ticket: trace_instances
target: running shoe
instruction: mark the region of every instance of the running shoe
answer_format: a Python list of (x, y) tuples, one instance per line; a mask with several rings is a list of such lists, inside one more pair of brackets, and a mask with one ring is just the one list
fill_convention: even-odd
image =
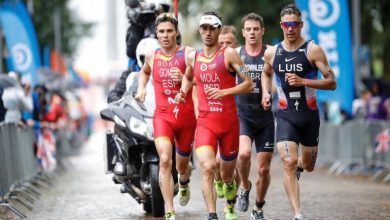
[(240, 187), (238, 195), (238, 210), (242, 212), (246, 212), (248, 210), (249, 202), (249, 195), (252, 185), (252, 184), (249, 180), (249, 188), (248, 190), (244, 190), (244, 189)]
[(214, 184), (216, 192), (218, 198), (223, 198), (224, 196), (223, 188), (223, 184), (222, 180), (214, 180)]
[(251, 217), (255, 220), (265, 220), (264, 215), (262, 210), (260, 211), (256, 211), (254, 208), (251, 213)]
[(304, 220), (304, 219), (303, 215), (299, 213), (300, 214), (297, 214), (294, 218), (294, 220)]
[(165, 214), (165, 220), (177, 220), (176, 215), (174, 212), (169, 212)]
[(188, 185), (189, 181), (188, 179), (187, 184), (183, 185), (180, 184), (180, 175), (178, 176), (179, 188), (179, 204), (182, 206), (186, 206), (188, 203), (190, 199), (191, 194), (189, 184)]
[(217, 215), (217, 213), (209, 213), (208, 216), (207, 220), (218, 220), (219, 219)]
[(234, 205), (232, 204), (227, 204), (227, 206), (225, 208), (225, 214), (226, 212), (225, 219), (228, 220), (236, 220), (238, 219), (234, 209)]
[(237, 190), (237, 186), (235, 181), (231, 182), (233, 183), (228, 184), (224, 183), (223, 186), (223, 191), (224, 195), (227, 200), (234, 200), (236, 197)]

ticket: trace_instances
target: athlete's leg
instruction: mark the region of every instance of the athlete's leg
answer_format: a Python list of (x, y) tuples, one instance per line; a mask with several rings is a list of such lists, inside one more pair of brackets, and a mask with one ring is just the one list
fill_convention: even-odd
[(215, 188), (216, 192), (218, 198), (222, 198), (224, 197), (223, 190), (223, 183), (220, 172), (220, 162), (221, 160), (219, 152), (218, 152), (216, 156), (216, 169), (214, 183)]
[(170, 126), (168, 121), (165, 120), (161, 117), (154, 117), (153, 122), (154, 127), (155, 143), (157, 151), (159, 155), (159, 180), (161, 192), (164, 200), (166, 209), (166, 213), (170, 212), (174, 212), (173, 199), (174, 191), (172, 173), (171, 173), (173, 161), (172, 162), (173, 146), (173, 135), (174, 137), (173, 131)]
[(159, 170), (159, 177), (161, 192), (164, 199), (165, 204), (166, 208), (166, 212), (174, 212), (173, 201), (173, 197), (174, 191), (172, 173), (171, 174), (173, 160), (172, 159), (173, 147), (169, 138), (165, 137), (159, 137), (155, 139), (157, 153), (158, 151), (160, 161), (159, 164), (160, 169)]
[(306, 171), (308, 172), (312, 172), (314, 169), (317, 157), (318, 150), (318, 146), (310, 147), (302, 145), (301, 144), (302, 149), (301, 150), (301, 155), (299, 158), (298, 165)]
[(196, 152), (197, 158), (200, 164), (202, 175), (202, 188), (205, 201), (208, 212), (209, 213), (216, 213), (216, 198), (214, 189), (213, 185), (214, 181), (215, 172), (217, 168), (216, 165), (215, 152), (213, 147), (209, 146), (201, 146), (197, 147)]
[(289, 199), (290, 204), (296, 216), (300, 211), (300, 207), (299, 186), (298, 181), (295, 174), (297, 169), (298, 163), (298, 156), (297, 158), (298, 153), (297, 151), (298, 147), (297, 143), (290, 141), (281, 141), (277, 143), (278, 151), (283, 162), (284, 170), (284, 178), (283, 182), (284, 184), (285, 190)]
[(217, 168), (216, 165), (216, 155), (218, 143), (216, 134), (211, 129), (209, 120), (206, 118), (200, 118), (197, 122), (195, 137), (195, 150), (198, 161), (201, 168), (202, 178), (202, 189), (204, 198), (209, 215), (212, 214), (212, 215), (216, 214), (216, 198), (214, 184), (215, 173)]
[(191, 160), (191, 156), (183, 156), (177, 153), (176, 154), (176, 168), (180, 176), (180, 178), (182, 181), (183, 182), (187, 181), (190, 177), (191, 173), (191, 168), (189, 165)]
[(265, 201), (265, 197), (271, 180), (270, 171), (270, 166), (273, 154), (272, 152), (260, 152), (258, 153), (257, 154), (257, 170), (256, 191), (256, 201), (262, 203)]
[(243, 190), (248, 190), (250, 186), (249, 183), (249, 176), (251, 164), (251, 152), (252, 141), (249, 136), (245, 135), (240, 135), (240, 143), (239, 154), (237, 164), (237, 168), (241, 183), (240, 184), (240, 188), (245, 189)]

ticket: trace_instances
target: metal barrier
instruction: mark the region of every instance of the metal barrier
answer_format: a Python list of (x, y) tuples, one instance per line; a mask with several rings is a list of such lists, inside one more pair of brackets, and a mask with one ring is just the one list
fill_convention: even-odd
[(320, 165), (330, 165), (329, 171), (332, 173), (339, 174), (345, 173), (354, 174), (370, 175), (374, 178), (382, 178), (382, 180), (386, 182), (390, 181), (390, 151), (382, 152), (375, 152), (376, 142), (376, 136), (385, 130), (390, 128), (390, 121), (384, 121), (350, 120), (341, 125), (334, 125), (324, 122), (322, 122), (320, 129), (318, 161)]
[[(27, 127), (22, 128), (13, 123), (0, 123), (0, 207), (6, 207), (21, 218), (25, 218), (26, 216), (16, 208), (13, 204), (8, 201), (15, 200), (29, 209), (33, 209), (31, 204), (39, 194), (34, 188), (33, 186), (30, 186), (25, 182), (33, 179), (33, 177), (37, 176), (37, 160), (35, 157), (33, 150), (34, 134), (32, 128)], [(17, 195), (21, 195), (25, 199), (20, 199)]]

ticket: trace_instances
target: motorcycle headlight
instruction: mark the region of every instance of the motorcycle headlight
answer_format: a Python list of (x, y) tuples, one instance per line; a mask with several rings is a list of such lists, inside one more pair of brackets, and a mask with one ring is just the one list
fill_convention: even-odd
[(129, 127), (132, 132), (139, 134), (143, 136), (144, 136), (150, 140), (153, 140), (152, 131), (150, 130), (145, 122), (134, 117), (130, 117), (129, 122)]

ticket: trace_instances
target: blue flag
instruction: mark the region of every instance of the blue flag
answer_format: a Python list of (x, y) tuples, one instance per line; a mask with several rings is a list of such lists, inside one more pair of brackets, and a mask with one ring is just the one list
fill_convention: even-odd
[(352, 110), (352, 102), (354, 98), (354, 76), (353, 65), (352, 42), (351, 37), (348, 5), (346, 0), (296, 0), (296, 4), (300, 9), (302, 13), (302, 18), (304, 22), (304, 26), (302, 30), (302, 35), (307, 39), (312, 39), (323, 48), (328, 58), (329, 64), (335, 73), (337, 83), (337, 87), (336, 91), (332, 92), (321, 90), (317, 90), (318, 101), (337, 101), (340, 105), (342, 109), (351, 114)]
[(19, 0), (13, 1), (5, 1), (0, 6), (0, 20), (5, 36), (7, 48), (10, 54), (10, 58), (7, 61), (7, 66), (9, 70), (21, 72), (22, 76), (30, 78), (32, 86), (33, 86), (38, 82), (37, 71), (41, 64), (38, 43), (35, 31), (30, 16), (27, 11), (25, 5)]

